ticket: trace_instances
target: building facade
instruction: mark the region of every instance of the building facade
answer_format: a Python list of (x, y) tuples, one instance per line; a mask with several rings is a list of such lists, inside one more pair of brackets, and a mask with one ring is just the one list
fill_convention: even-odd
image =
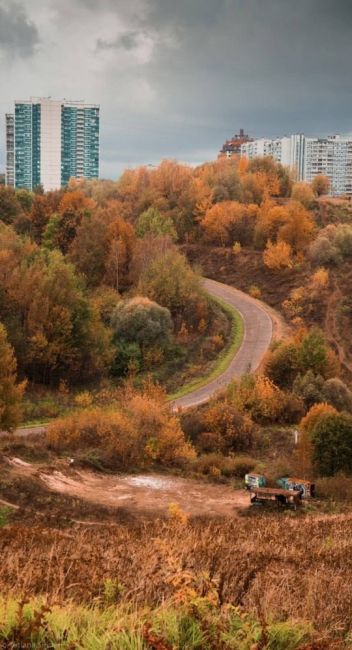
[(6, 162), (5, 181), (6, 185), (10, 186), (14, 186), (14, 114), (6, 114), (5, 118), (6, 124)]
[(283, 165), (289, 168), (297, 181), (302, 181), (311, 183), (315, 176), (322, 174), (328, 177), (330, 181), (330, 191), (333, 196), (347, 195), (352, 196), (352, 137), (335, 135), (324, 138), (309, 138), (299, 133), (291, 136), (275, 139), (260, 139), (241, 145), (241, 155), (250, 159), (260, 156), (270, 156)]
[(54, 100), (50, 98), (32, 98), (24, 101), (15, 101), (14, 114), (6, 114), (6, 183), (15, 187), (32, 190), (40, 184), (45, 191), (55, 190), (66, 186), (70, 178), (99, 178), (99, 144), (100, 110), (98, 105), (91, 105), (81, 102)]
[(218, 159), (225, 158), (229, 159), (233, 157), (232, 156), (241, 154), (241, 145), (251, 141), (252, 139), (248, 134), (244, 133), (244, 129), (240, 129), (239, 134), (235, 134), (230, 140), (226, 140), (218, 155)]

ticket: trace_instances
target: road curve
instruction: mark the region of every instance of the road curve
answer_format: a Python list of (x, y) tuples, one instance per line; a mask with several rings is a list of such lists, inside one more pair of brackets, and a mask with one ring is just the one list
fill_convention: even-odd
[[(239, 377), (248, 372), (253, 372), (257, 369), (270, 345), (273, 334), (273, 319), (270, 314), (271, 310), (262, 303), (237, 289), (210, 279), (204, 279), (204, 286), (209, 294), (224, 301), (236, 309), (242, 317), (244, 328), (244, 333), (241, 345), (227, 369), (216, 379), (204, 386), (182, 397), (170, 402), (174, 411), (186, 409), (206, 402), (235, 378)], [(15, 433), (21, 436), (32, 434), (44, 434), (47, 425), (41, 425), (17, 429)]]
[(248, 372), (253, 372), (257, 369), (270, 345), (273, 334), (273, 321), (269, 311), (262, 303), (237, 289), (210, 279), (206, 279), (203, 284), (209, 294), (224, 301), (236, 309), (242, 317), (244, 328), (244, 333), (241, 345), (228, 367), (219, 377), (208, 384), (172, 402), (172, 410), (184, 409), (201, 404), (207, 401), (234, 379), (239, 377)]

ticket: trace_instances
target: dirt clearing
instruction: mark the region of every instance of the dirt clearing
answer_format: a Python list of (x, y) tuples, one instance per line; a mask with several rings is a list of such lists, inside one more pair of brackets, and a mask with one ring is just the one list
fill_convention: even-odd
[(44, 472), (40, 473), (40, 478), (50, 489), (60, 493), (88, 500), (96, 504), (113, 507), (122, 507), (132, 512), (143, 511), (154, 512), (158, 514), (166, 514), (170, 504), (177, 503), (182, 510), (190, 515), (233, 516), (238, 508), (242, 509), (249, 506), (249, 498), (245, 491), (235, 490), (229, 486), (209, 484), (199, 481), (155, 474), (127, 476), (102, 476), (86, 471), (73, 471), (68, 474), (60, 471), (55, 471), (50, 474)]
[(61, 461), (49, 466), (26, 463), (17, 458), (8, 458), (7, 463), (10, 473), (16, 476), (31, 477), (36, 483), (54, 493), (88, 502), (104, 508), (122, 509), (132, 514), (167, 515), (170, 504), (177, 504), (186, 513), (192, 516), (234, 516), (238, 510), (249, 507), (249, 495), (243, 490), (234, 490), (230, 485), (218, 485), (196, 480), (155, 473), (128, 475), (105, 475), (82, 469), (69, 467)]

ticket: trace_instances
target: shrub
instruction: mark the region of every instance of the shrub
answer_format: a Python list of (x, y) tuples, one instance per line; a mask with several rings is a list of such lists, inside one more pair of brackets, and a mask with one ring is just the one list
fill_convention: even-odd
[(214, 446), (211, 448), (214, 450), (225, 452), (234, 451), (246, 451), (251, 448), (253, 441), (254, 426), (250, 417), (241, 413), (235, 404), (230, 403), (230, 399), (225, 401), (219, 401), (208, 407), (203, 416), (203, 421), (207, 431), (212, 433), (212, 437), (209, 437), (209, 433), (203, 434), (199, 439), (199, 443), (204, 445), (207, 450), (211, 449), (209, 441), (213, 441)]
[(314, 264), (323, 265), (335, 264), (338, 265), (341, 261), (342, 258), (338, 249), (333, 242), (326, 237), (321, 234), (314, 240), (310, 246), (309, 251), (309, 256)]
[(111, 370), (112, 374), (116, 376), (124, 376), (130, 373), (138, 373), (142, 366), (143, 362), (142, 353), (140, 347), (137, 343), (127, 343), (124, 341), (119, 341), (116, 345), (116, 355)]
[(301, 431), (310, 435), (312, 432), (316, 424), (322, 419), (333, 414), (337, 413), (336, 409), (332, 406), (328, 404), (324, 403), (320, 403), (312, 406), (300, 423), (300, 429)]
[(331, 378), (326, 381), (323, 388), (323, 396), (327, 402), (340, 411), (346, 410), (347, 411), (352, 411), (352, 393), (344, 383), (343, 381), (335, 377), (336, 378)]
[(126, 343), (136, 343), (143, 347), (148, 347), (155, 346), (164, 347), (169, 342), (172, 329), (172, 322), (169, 310), (144, 297), (138, 296), (127, 301), (120, 302), (113, 313), (112, 318), (112, 325), (114, 332), (115, 340), (123, 339)]
[(261, 292), (260, 288), (255, 285), (250, 286), (250, 287), (248, 292), (250, 296), (256, 299), (260, 299), (261, 297)]
[(275, 244), (269, 240), (266, 246), (266, 248), (263, 254), (263, 259), (265, 266), (273, 270), (279, 270), (285, 268), (292, 268), (292, 249), (290, 245), (284, 241), (280, 241)]
[(248, 456), (239, 456), (235, 457), (231, 456), (225, 456), (219, 453), (209, 453), (201, 455), (194, 463), (193, 468), (199, 473), (215, 477), (219, 476), (244, 478), (245, 474), (253, 470), (257, 463), (256, 460)]
[(299, 352), (297, 346), (292, 341), (287, 343), (281, 343), (272, 351), (266, 356), (265, 372), (274, 383), (281, 388), (286, 388), (291, 387), (298, 372), (300, 367), (299, 360)]
[(303, 375), (299, 374), (294, 381), (293, 386), (293, 391), (303, 399), (306, 406), (309, 409), (312, 405), (320, 402), (329, 401), (324, 398), (323, 390), (324, 386), (324, 378), (320, 375), (315, 375), (311, 369)]
[(294, 184), (292, 189), (291, 196), (292, 199), (301, 203), (308, 209), (312, 207), (315, 199), (314, 193), (311, 187), (308, 183), (299, 182)]
[(312, 189), (314, 193), (318, 196), (320, 196), (328, 193), (330, 189), (330, 181), (328, 177), (324, 175), (320, 174), (319, 174), (314, 177), (314, 178), (312, 182)]
[(140, 215), (137, 222), (136, 232), (139, 237), (143, 238), (148, 235), (159, 236), (169, 236), (171, 240), (176, 241), (177, 239), (177, 234), (172, 219), (166, 215), (162, 215), (156, 208), (151, 207)]
[(324, 499), (331, 499), (335, 501), (352, 501), (352, 478), (340, 473), (334, 476), (319, 478), (316, 481), (316, 491), (318, 496)]
[(155, 387), (146, 385), (141, 393), (127, 389), (121, 397), (120, 405), (114, 410), (105, 410), (101, 408), (92, 408), (69, 415), (54, 422), (48, 428), (47, 437), (50, 444), (57, 449), (66, 449), (79, 450), (83, 448), (97, 449), (101, 459), (109, 466), (124, 469), (131, 467), (146, 467), (156, 463), (168, 465), (194, 459), (195, 454), (193, 448), (185, 439), (178, 418), (170, 412), (163, 393)]
[(336, 233), (334, 239), (334, 244), (344, 259), (352, 257), (352, 226), (345, 224), (341, 224), (336, 228)]

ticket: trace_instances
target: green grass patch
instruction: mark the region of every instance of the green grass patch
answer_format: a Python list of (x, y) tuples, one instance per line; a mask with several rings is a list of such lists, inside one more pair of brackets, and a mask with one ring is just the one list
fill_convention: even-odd
[(248, 650), (259, 647), (269, 650), (296, 650), (314, 638), (314, 632), (311, 625), (304, 621), (269, 622), (264, 626), (253, 616), (229, 605), (223, 610), (206, 597), (198, 597), (183, 605), (170, 602), (156, 608), (142, 607), (138, 609), (117, 603), (125, 588), (114, 580), (104, 581), (101, 602), (91, 607), (81, 606), (72, 602), (62, 605), (49, 605), (41, 598), (18, 601), (12, 598), (0, 597), (0, 646), (8, 648), (58, 648), (62, 649), (83, 648), (94, 650), (151, 650), (157, 648), (177, 648), (187, 650), (217, 650), (221, 648)]
[(231, 327), (228, 344), (224, 346), (213, 365), (207, 374), (195, 379), (181, 388), (177, 391), (169, 396), (169, 401), (178, 399), (206, 385), (219, 377), (222, 373), (226, 371), (242, 342), (244, 334), (244, 325), (243, 320), (240, 314), (237, 310), (221, 299), (217, 298), (212, 298), (221, 308), (225, 313), (231, 323)]

